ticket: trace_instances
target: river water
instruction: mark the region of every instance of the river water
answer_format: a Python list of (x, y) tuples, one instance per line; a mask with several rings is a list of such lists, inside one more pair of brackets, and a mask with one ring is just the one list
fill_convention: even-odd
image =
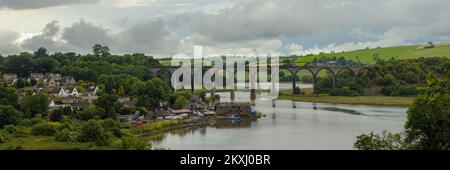
[[(228, 122), (223, 122), (214, 127), (205, 127), (187, 130), (183, 132), (169, 133), (164, 134), (162, 138), (156, 141), (151, 141), (154, 146), (175, 150), (237, 150), (242, 149), (247, 150), (331, 150), (352, 149), (357, 136), (363, 133), (368, 133), (372, 131), (378, 133), (385, 131), (396, 132), (401, 132), (406, 119), (407, 107), (376, 106), (360, 105), (330, 104), (316, 103), (296, 102), (285, 100), (257, 100), (255, 106), (258, 112), (262, 112), (266, 116), (254, 121)], [(245, 93), (236, 93), (237, 100), (245, 100), (249, 94)], [(226, 93), (221, 93), (221, 100), (226, 102), (229, 95)]]

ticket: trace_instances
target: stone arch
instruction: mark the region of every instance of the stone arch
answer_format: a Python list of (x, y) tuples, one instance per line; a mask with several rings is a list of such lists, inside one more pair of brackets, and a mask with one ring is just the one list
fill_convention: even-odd
[(361, 76), (360, 75), (363, 71), (364, 70), (368, 71), (369, 73), (373, 73), (373, 70), (371, 68), (367, 67), (360, 67), (358, 70), (357, 74), (356, 72), (355, 74), (357, 78)]
[(335, 78), (334, 77), (335, 84), (334, 82), (334, 87), (337, 87), (339, 85), (339, 81), (343, 81), (342, 80), (338, 80), (337, 77), (341, 74), (342, 74), (343, 71), (348, 71), (350, 73), (353, 80), (352, 79), (353, 84), (357, 85), (356, 84), (357, 79), (357, 75), (353, 69), (349, 67), (343, 67), (339, 69), (334, 76)]
[(330, 67), (320, 67), (318, 68), (314, 68), (316, 69), (312, 70), (315, 74), (313, 76), (313, 91), (314, 93), (318, 93), (317, 80), (318, 77), (320, 72), (324, 70), (325, 70), (330, 73), (331, 73), (331, 84), (332, 88), (334, 88), (336, 84), (336, 74), (337, 70), (335, 67), (334, 69)]
[[(297, 85), (301, 83), (302, 77), (298, 74), (301, 73), (303, 71), (307, 72), (311, 77), (311, 82), (313, 85), (314, 81), (313, 83), (314, 76), (314, 72), (310, 69), (306, 67), (300, 67), (295, 73), (293, 81), (294, 81), (293, 84), (294, 82), (293, 87), (293, 91), (297, 86)], [(298, 78), (298, 82), (297, 80), (296, 78)]]

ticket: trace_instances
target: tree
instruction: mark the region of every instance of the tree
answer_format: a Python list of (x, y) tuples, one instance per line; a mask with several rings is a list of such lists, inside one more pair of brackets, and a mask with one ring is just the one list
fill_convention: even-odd
[(12, 88), (0, 87), (0, 105), (8, 105), (17, 106), (18, 102), (18, 98), (16, 94), (15, 89)]
[(180, 109), (184, 108), (187, 104), (188, 103), (188, 99), (186, 97), (182, 96), (181, 96), (177, 98), (174, 105), (174, 109)]
[[(358, 149), (410, 149), (433, 150), (449, 150), (450, 148), (450, 98), (450, 79), (446, 78), (442, 81), (438, 80), (431, 72), (428, 76), (427, 85), (425, 88), (424, 93), (415, 99), (414, 103), (409, 107), (408, 112), (407, 121), (405, 125), (406, 135), (404, 139), (398, 135), (393, 135), (386, 137), (381, 137), (372, 133), (368, 135), (362, 135), (357, 137), (357, 140), (354, 146)], [(396, 144), (402, 144), (401, 147), (390, 147), (393, 146), (399, 146)]]
[(16, 124), (18, 120), (22, 117), (23, 113), (19, 111), (12, 106), (8, 105), (0, 105), (0, 128), (3, 128), (3, 126), (12, 124)]
[(49, 102), (47, 96), (43, 94), (39, 93), (40, 94), (32, 95), (27, 95), (21, 100), (20, 105), (21, 110), (29, 117), (33, 117), (37, 114), (46, 114), (48, 110), (48, 106)]
[(106, 46), (98, 45), (100, 44), (96, 44), (92, 47), (93, 49), (94, 55), (98, 57), (106, 57), (111, 55), (110, 53), (110, 49)]
[(78, 113), (78, 118), (85, 121), (92, 119), (93, 119), (97, 116), (102, 116), (106, 111), (102, 108), (98, 107), (94, 105), (91, 105), (82, 111)]
[(36, 51), (32, 54), (36, 57), (44, 57), (48, 56), (47, 51), (47, 49), (43, 47), (39, 47), (41, 48), (37, 49), (37, 51)]
[(6, 61), (4, 63), (5, 68), (6, 72), (12, 73), (16, 73), (19, 77), (27, 77), (34, 69), (36, 65), (36, 63), (32, 57), (32, 55), (28, 53), (21, 53), (21, 54), (17, 56), (15, 55), (7, 57)]
[(118, 100), (118, 97), (115, 95), (108, 94), (104, 94), (102, 95), (93, 103), (97, 106), (104, 109), (105, 111), (102, 116), (100, 117), (104, 119), (107, 118), (111, 118), (115, 119), (116, 117), (117, 111), (120, 111), (123, 106)]
[(364, 134), (357, 137), (357, 141), (355, 142), (354, 147), (355, 149), (364, 150), (392, 150), (407, 149), (407, 147), (403, 140), (402, 135), (397, 133), (393, 134), (391, 133), (383, 132), (382, 135), (375, 134), (372, 132), (368, 134)]
[(90, 120), (83, 124), (83, 125), (81, 129), (80, 140), (84, 142), (94, 142), (98, 145), (96, 146), (105, 146), (109, 145), (110, 141), (109, 142), (109, 137), (107, 134), (107, 133), (98, 120)]
[(405, 126), (408, 137), (408, 142), (413, 143), (418, 143), (415, 149), (438, 150), (450, 150), (450, 93), (437, 93), (418, 97), (408, 111), (408, 118)]
[(25, 80), (21, 79), (18, 79), (16, 83), (15, 82), (15, 86), (18, 90), (19, 89), (26, 87), (26, 85)]
[(62, 120), (63, 119), (64, 111), (63, 109), (57, 109), (53, 111), (49, 116), (49, 120), (54, 122), (58, 122)]
[(56, 69), (60, 64), (58, 61), (52, 58), (48, 57), (43, 57), (35, 60), (36, 62), (36, 66), (35, 70), (36, 72), (49, 73), (54, 72)]
[(34, 135), (38, 135), (51, 136), (57, 132), (56, 127), (50, 124), (46, 123), (40, 123), (35, 125), (34, 125), (31, 130), (32, 134)]
[(123, 97), (125, 96), (125, 91), (123, 86), (119, 86), (118, 93), (117, 91), (118, 96)]

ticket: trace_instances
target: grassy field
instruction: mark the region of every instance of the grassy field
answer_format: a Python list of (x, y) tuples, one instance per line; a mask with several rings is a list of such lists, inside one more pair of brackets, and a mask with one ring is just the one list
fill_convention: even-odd
[(413, 103), (414, 97), (401, 97), (379, 96), (363, 96), (353, 97), (339, 96), (317, 95), (312, 95), (312, 89), (302, 89), (307, 94), (303, 95), (292, 95), (291, 90), (287, 90), (281, 91), (278, 100), (289, 100), (307, 102), (323, 103), (344, 104), (352, 104), (373, 105), (397, 106), (408, 106)]
[(312, 61), (314, 58), (327, 57), (339, 57), (343, 56), (347, 59), (350, 59), (356, 61), (360, 61), (367, 64), (374, 64), (373, 56), (377, 54), (382, 60), (387, 60), (393, 57), (399, 59), (408, 59), (424, 57), (450, 57), (450, 44), (435, 44), (436, 47), (427, 49), (423, 48), (423, 45), (404, 46), (383, 48), (365, 49), (353, 51), (336, 53), (334, 54), (327, 54), (308, 56), (299, 58), (295, 61), (297, 65), (303, 65), (308, 62)]
[(8, 141), (0, 145), (0, 150), (14, 150), (18, 149), (31, 150), (83, 150), (88, 150), (109, 149), (105, 147), (97, 147), (96, 144), (92, 142), (88, 143), (72, 142), (56, 142), (53, 136), (34, 136), (30, 135), (25, 137), (14, 137), (10, 135), (6, 137)]

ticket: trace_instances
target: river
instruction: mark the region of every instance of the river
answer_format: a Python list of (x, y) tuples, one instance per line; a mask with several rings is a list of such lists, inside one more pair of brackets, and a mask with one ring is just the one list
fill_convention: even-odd
[[(363, 133), (368, 133), (372, 131), (379, 133), (384, 131), (397, 132), (401, 132), (406, 119), (407, 107), (378, 106), (358, 105), (332, 104), (297, 102), (285, 100), (256, 100), (256, 109), (266, 115), (259, 120), (248, 122), (228, 122), (220, 127), (205, 127), (174, 133), (170, 132), (163, 135), (161, 139), (152, 142), (154, 146), (175, 150), (238, 150), (242, 149), (247, 150), (331, 150), (352, 149), (357, 136)], [(248, 94), (246, 93), (236, 93), (237, 100), (244, 100)], [(228, 93), (221, 93), (221, 100), (226, 101), (228, 97)]]

